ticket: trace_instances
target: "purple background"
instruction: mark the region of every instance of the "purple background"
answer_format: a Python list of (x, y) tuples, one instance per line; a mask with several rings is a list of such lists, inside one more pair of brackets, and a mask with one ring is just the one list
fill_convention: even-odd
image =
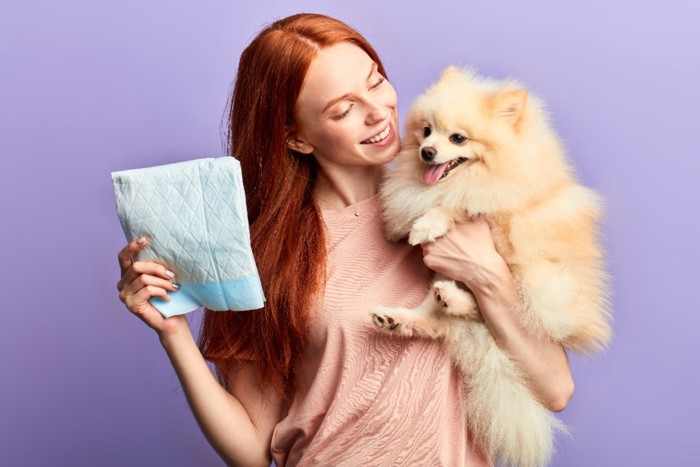
[[(577, 392), (562, 417), (572, 427), (573, 439), (560, 439), (554, 466), (685, 465), (698, 462), (696, 424), (700, 414), (697, 398), (700, 312), (694, 291), (698, 284), (698, 127), (700, 68), (699, 6), (692, 1), (645, 2), (596, 0), (563, 6), (559, 1), (489, 2), (432, 1), (409, 8), (396, 1), (311, 2), (141, 1), (25, 1), (0, 5), (0, 190), (3, 322), (0, 331), (0, 464), (16, 466), (223, 465), (197, 427), (157, 336), (124, 308), (117, 298), (117, 252), (125, 242), (116, 214), (109, 172), (222, 154), (220, 124), (240, 51), (262, 26), (272, 20), (301, 10), (333, 14), (360, 29), (378, 49), (397, 89), (403, 114), (413, 98), (449, 64), (472, 65), (487, 75), (518, 77), (549, 103), (553, 118), (585, 183), (599, 190), (607, 200), (605, 243), (614, 280), (615, 338), (607, 353), (590, 358), (571, 357)], [(190, 316), (195, 328), (200, 315)]]

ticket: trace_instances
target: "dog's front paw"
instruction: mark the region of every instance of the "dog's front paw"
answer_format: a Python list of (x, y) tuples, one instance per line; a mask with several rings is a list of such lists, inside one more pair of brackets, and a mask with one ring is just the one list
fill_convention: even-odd
[(417, 245), (422, 243), (431, 242), (437, 238), (442, 236), (452, 227), (452, 221), (448, 214), (444, 209), (438, 208), (434, 208), (416, 220), (411, 229), (408, 240), (411, 245)]
[(482, 320), (479, 310), (473, 295), (469, 291), (463, 290), (457, 286), (456, 282), (452, 281), (436, 281), (433, 285), (433, 292), (435, 300), (439, 302), (443, 309), (444, 313), (455, 316), (462, 316), (474, 320)]
[(413, 335), (412, 329), (401, 322), (395, 317), (395, 310), (386, 307), (378, 306), (370, 313), (373, 323), (384, 331), (392, 333), (397, 333), (401, 335), (409, 337)]

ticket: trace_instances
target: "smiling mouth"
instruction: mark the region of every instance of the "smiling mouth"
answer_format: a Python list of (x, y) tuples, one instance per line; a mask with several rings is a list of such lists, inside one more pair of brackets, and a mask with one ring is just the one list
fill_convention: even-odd
[(469, 160), (467, 157), (460, 157), (444, 163), (431, 165), (423, 172), (423, 181), (428, 185), (433, 185), (446, 177), (456, 167)]
[(390, 132), (391, 127), (390, 123), (385, 129), (376, 135), (368, 139), (361, 142), (361, 144), (371, 144), (376, 143), (382, 141), (387, 138)]

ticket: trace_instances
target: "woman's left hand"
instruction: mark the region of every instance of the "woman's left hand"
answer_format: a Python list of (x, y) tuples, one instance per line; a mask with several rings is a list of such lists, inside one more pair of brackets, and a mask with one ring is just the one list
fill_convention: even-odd
[(518, 313), (514, 313), (520, 302), (510, 270), (502, 256), (497, 252), (489, 225), (482, 216), (457, 223), (448, 233), (429, 243), (422, 244), (424, 263), (433, 270), (455, 280), (463, 282), (470, 288), (478, 302), (480, 311), (497, 344), (519, 365), (537, 397), (551, 410), (560, 411), (565, 408), (573, 392), (573, 382), (567, 356), (560, 343), (547, 339), (542, 339), (521, 323)]
[(477, 288), (486, 286), (493, 281), (495, 277), (509, 272), (504, 260), (496, 250), (488, 222), (482, 216), (460, 221), (449, 231), (443, 236), (438, 238), (432, 242), (422, 244), (424, 262), (427, 267), (454, 280), (461, 281), (471, 288)]

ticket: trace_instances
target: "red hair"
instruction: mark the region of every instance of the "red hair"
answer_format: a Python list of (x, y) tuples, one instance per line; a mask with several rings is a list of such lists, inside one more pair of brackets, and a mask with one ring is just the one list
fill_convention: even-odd
[(326, 258), (324, 226), (321, 212), (312, 195), (317, 166), (313, 157), (297, 153), (286, 146), (286, 139), (294, 129), (294, 110), (307, 70), (320, 49), (342, 42), (350, 42), (364, 50), (377, 64), (379, 72), (386, 76), (382, 64), (373, 48), (358, 32), (340, 21), (319, 14), (298, 14), (276, 21), (262, 31), (241, 54), (229, 115), (228, 140), (229, 154), (240, 160), (246, 194), (252, 246), (266, 298), (265, 309), (240, 312), (216, 312), (205, 310), (198, 346), (206, 359), (217, 363), (216, 370), (218, 381), (228, 389), (226, 366), (218, 363), (228, 360), (255, 360), (261, 383), (272, 386), (282, 397), (290, 397), (294, 362), (300, 355), (306, 340), (308, 320), (314, 294), (324, 286)]

